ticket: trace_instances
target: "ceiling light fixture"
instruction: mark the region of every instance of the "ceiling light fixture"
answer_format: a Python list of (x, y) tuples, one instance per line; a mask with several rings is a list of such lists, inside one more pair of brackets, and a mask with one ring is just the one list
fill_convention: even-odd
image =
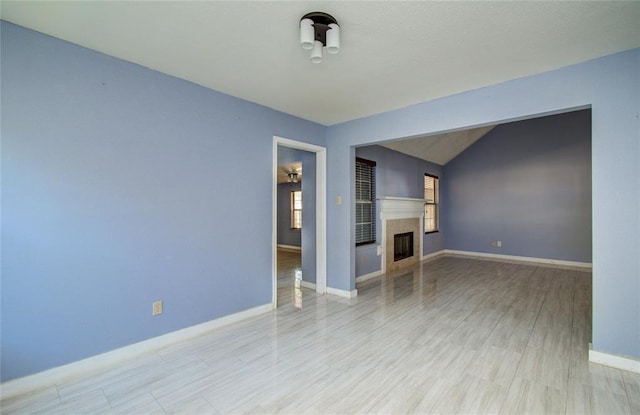
[(303, 16), (300, 21), (300, 46), (306, 50), (311, 50), (310, 60), (314, 63), (321, 63), (323, 58), (323, 46), (329, 54), (335, 54), (339, 53), (340, 47), (340, 28), (335, 18), (328, 14), (323, 12), (312, 12)]
[(291, 183), (298, 183), (298, 174), (293, 172), (292, 173), (288, 173), (288, 182)]

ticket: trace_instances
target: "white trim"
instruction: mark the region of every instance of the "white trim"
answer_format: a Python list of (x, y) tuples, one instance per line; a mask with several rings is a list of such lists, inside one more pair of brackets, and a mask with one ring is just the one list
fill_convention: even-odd
[(441, 250), (425, 255), (421, 256), (420, 261), (422, 262), (437, 258), (437, 257), (445, 255), (445, 250)]
[[(588, 263), (569, 261), (517, 256), (483, 253), (467, 251), (447, 250), (443, 249), (420, 257), (420, 262), (424, 262), (435, 259), (441, 256), (454, 255), (489, 258), (493, 259), (540, 263), (564, 266), (573, 266), (579, 268), (591, 269), (592, 264)], [(380, 276), (385, 273), (380, 269), (364, 275), (356, 277), (356, 283), (360, 283)]]
[(272, 304), (265, 304), (246, 310), (232, 314), (146, 340), (94, 356), (21, 378), (9, 381), (1, 384), (1, 395), (2, 399), (27, 393), (31, 391), (69, 380), (69, 379), (108, 367), (170, 345), (197, 337), (224, 326), (272, 311)]
[(315, 290), (316, 289), (316, 285), (315, 283), (303, 280), (302, 279), (300, 283), (301, 287), (308, 288)]
[(285, 250), (296, 251), (300, 251), (303, 249), (299, 246), (296, 246), (280, 244), (277, 244), (277, 248)]
[(590, 343), (589, 356), (589, 361), (592, 362), (636, 373), (640, 373), (640, 360), (625, 356), (617, 355), (595, 350), (592, 349), (592, 345)]
[(323, 294), (327, 292), (326, 281), (326, 219), (327, 215), (326, 210), (326, 148), (320, 146), (276, 136), (273, 136), (273, 151), (272, 158), (273, 162), (272, 173), (272, 291), (272, 299), (273, 309), (277, 309), (277, 177), (278, 159), (277, 161), (278, 146), (287, 147), (311, 152), (315, 153), (316, 159), (316, 285), (315, 289), (317, 293)]
[(277, 219), (278, 205), (277, 190), (278, 182), (277, 178), (278, 160), (278, 141), (274, 136), (272, 147), (272, 242), (271, 246), (272, 254), (272, 262), (271, 266), (272, 270), (272, 307), (274, 311), (277, 307), (277, 228)]
[(327, 214), (326, 191), (326, 149), (321, 147), (316, 152), (316, 292), (322, 294), (326, 294), (326, 277), (327, 255), (326, 230)]
[(402, 219), (419, 217), (424, 214), (424, 205), (426, 201), (423, 199), (400, 197), (383, 197), (378, 199), (380, 202), (381, 210), (381, 218), (389, 220), (392, 219)]
[(326, 293), (329, 294), (338, 296), (346, 298), (353, 298), (357, 297), (357, 289), (355, 289), (351, 291), (349, 291), (338, 289), (331, 287), (326, 287)]
[(518, 256), (498, 254), (467, 251), (449, 250), (445, 248), (444, 253), (448, 255), (456, 255), (477, 257), (484, 258), (490, 258), (504, 260), (518, 261), (539, 263), (552, 265), (567, 266), (571, 266), (584, 269), (592, 269), (592, 263), (572, 261), (542, 258)]
[(355, 281), (356, 283), (360, 283), (365, 281), (371, 279), (381, 276), (383, 274), (382, 270), (378, 270), (358, 277), (356, 277)]

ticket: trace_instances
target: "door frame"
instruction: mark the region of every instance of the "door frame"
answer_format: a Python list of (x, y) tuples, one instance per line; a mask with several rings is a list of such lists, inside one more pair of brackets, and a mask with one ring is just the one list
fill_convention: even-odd
[(326, 179), (326, 148), (324, 147), (277, 136), (273, 136), (273, 155), (272, 178), (272, 302), (274, 310), (277, 306), (277, 180), (278, 158), (278, 146), (287, 147), (315, 153), (316, 159), (316, 292), (320, 294), (326, 294)]

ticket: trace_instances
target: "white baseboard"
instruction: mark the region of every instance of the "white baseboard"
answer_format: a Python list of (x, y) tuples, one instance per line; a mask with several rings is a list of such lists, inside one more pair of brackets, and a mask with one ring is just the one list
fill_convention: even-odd
[[(356, 283), (360, 283), (380, 276), (384, 274), (383, 270), (378, 270), (355, 278)], [(420, 262), (428, 261), (437, 257), (445, 255), (445, 250), (441, 250), (436, 252), (421, 256), (420, 258)]]
[(300, 251), (303, 249), (299, 246), (294, 246), (281, 244), (277, 244), (277, 248), (285, 250), (296, 251)]
[(312, 282), (304, 281), (306, 280), (301, 280), (301, 286), (307, 288), (309, 288), (315, 290), (316, 288), (316, 284)]
[(450, 255), (457, 255), (504, 260), (530, 262), (552, 265), (567, 266), (585, 269), (592, 269), (592, 263), (542, 258), (518, 256), (479, 252), (451, 250), (446, 249), (443, 254)]
[(358, 277), (356, 277), (355, 281), (356, 283), (360, 283), (364, 281), (378, 277), (383, 274), (382, 270), (378, 270)]
[(357, 297), (357, 289), (350, 291), (343, 290), (330, 287), (327, 287), (326, 292), (328, 294), (334, 295), (346, 298), (353, 298)]
[(8, 381), (0, 385), (0, 394), (2, 399), (26, 393), (105, 368), (167, 346), (199, 336), (216, 329), (239, 321), (273, 311), (273, 304), (269, 303), (203, 323), (172, 332), (94, 356), (21, 378)]
[[(590, 263), (542, 258), (507, 255), (469, 251), (449, 250), (447, 249), (434, 252), (420, 257), (420, 262), (425, 262), (446, 255), (453, 255), (502, 260), (517, 261), (553, 265), (573, 267), (581, 269), (592, 269), (592, 264)], [(357, 284), (367, 280), (380, 276), (384, 274), (383, 270), (378, 270), (355, 278)]]
[(445, 255), (445, 250), (441, 250), (425, 255), (421, 256), (420, 261), (422, 262), (437, 258), (438, 257)]
[(589, 356), (589, 361), (592, 362), (636, 373), (640, 373), (640, 360), (635, 359), (630, 357), (617, 355), (595, 350), (593, 350), (590, 343)]

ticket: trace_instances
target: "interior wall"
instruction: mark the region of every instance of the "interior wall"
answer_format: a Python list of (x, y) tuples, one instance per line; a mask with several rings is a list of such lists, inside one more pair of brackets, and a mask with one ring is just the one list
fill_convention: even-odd
[[(593, 249), (593, 349), (640, 359), (640, 264), (636, 253), (640, 251), (640, 100), (640, 49), (629, 51), (564, 68), (434, 100), (326, 128), (1, 21), (2, 148), (2, 381), (30, 374), (271, 301), (271, 230), (270, 209), (255, 211), (256, 201), (271, 200), (272, 139), (275, 134), (327, 147), (327, 286), (349, 291), (355, 288), (353, 173), (354, 147), (389, 140), (522, 119), (579, 108), (592, 107)], [(165, 314), (151, 318), (151, 301), (165, 300)], [(232, 174), (242, 165), (243, 175)]]
[(354, 233), (355, 207), (353, 196), (354, 147), (395, 139), (496, 124), (591, 107), (592, 111), (593, 339), (593, 349), (640, 359), (640, 262), (637, 254), (640, 250), (640, 119), (640, 78), (640, 48), (543, 73), (513, 80), (328, 127), (327, 133), (328, 159), (328, 200), (341, 196), (342, 204), (328, 204), (327, 220), (330, 225), (327, 231), (329, 260), (327, 264), (328, 286), (352, 291), (355, 287), (355, 252)]
[(301, 230), (291, 228), (291, 192), (301, 190), (302, 186), (302, 182), (296, 183), (284, 183), (278, 184), (277, 189), (278, 204), (277, 205), (277, 243), (280, 245), (284, 245), (298, 247), (302, 246), (301, 241), (302, 239)]
[[(28, 375), (230, 314), (272, 303), (272, 210), (268, 202), (272, 197), (272, 151), (274, 134), (325, 147), (325, 127), (239, 99), (1, 21), (2, 177), (2, 290), (1, 319), (2, 381)], [(163, 300), (164, 314), (152, 318), (152, 301)]]
[[(282, 183), (277, 185), (277, 243), (279, 244), (300, 247), (302, 246), (302, 234), (300, 230), (291, 229), (290, 192), (296, 190), (302, 190), (302, 182), (297, 183)], [(302, 161), (303, 156), (306, 152), (296, 149), (282, 146), (278, 146), (277, 152), (278, 166)], [(303, 168), (303, 177), (305, 172)]]
[[(377, 145), (355, 148), (356, 156), (376, 162), (376, 198), (391, 197), (424, 198), (424, 174), (428, 173), (437, 176), (441, 179), (443, 174), (442, 166)], [(380, 203), (376, 202), (376, 243), (356, 247), (356, 269), (355, 276), (357, 277), (381, 270), (381, 256), (377, 256), (377, 246), (382, 244), (381, 240), (382, 224), (380, 218)], [(422, 234), (423, 240), (423, 256), (443, 249), (443, 240), (441, 232)], [(441, 218), (447, 213), (440, 209)]]
[(303, 249), (302, 254), (302, 279), (307, 282), (316, 283), (316, 267), (317, 263), (316, 252), (316, 222), (317, 218), (316, 211), (316, 154), (308, 151), (303, 151), (302, 158), (303, 173), (302, 188), (303, 205), (301, 239)]
[[(444, 166), (445, 181), (441, 182), (442, 205), (446, 207), (446, 215), (442, 215), (441, 224), (444, 231), (446, 249), (592, 263), (591, 156), (591, 110), (584, 110), (499, 125), (486, 135)], [(492, 246), (491, 241), (502, 241), (502, 247)]]

